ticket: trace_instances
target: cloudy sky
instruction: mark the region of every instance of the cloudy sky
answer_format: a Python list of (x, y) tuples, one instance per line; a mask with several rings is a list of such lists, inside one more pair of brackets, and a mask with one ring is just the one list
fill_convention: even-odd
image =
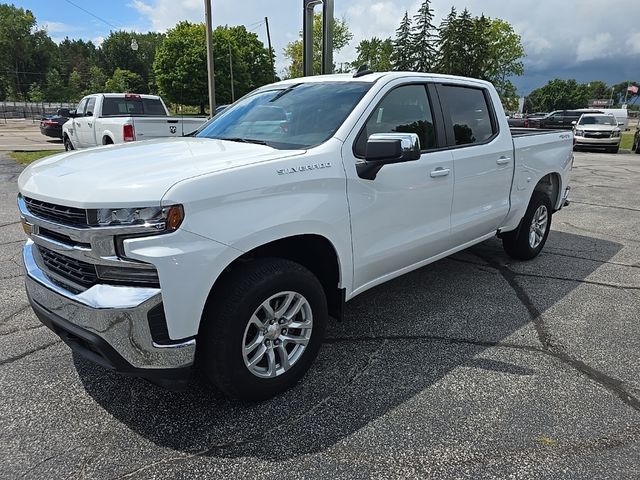
[[(486, 15), (507, 20), (521, 36), (527, 55), (525, 62), (525, 76), (515, 80), (520, 94), (524, 94), (554, 78), (575, 78), (584, 82), (600, 79), (608, 83), (616, 83), (629, 79), (640, 80), (640, 2), (631, 0), (468, 0), (432, 0), (437, 24), (453, 5), (459, 10), (468, 8), (473, 15)], [(164, 31), (180, 20), (204, 21), (204, 0), (17, 0), (16, 5), (33, 11), (40, 25), (46, 27), (54, 40), (59, 41), (66, 36), (93, 40), (99, 43), (112, 29), (124, 29), (144, 32), (150, 30)], [(212, 0), (214, 25), (244, 24), (266, 43), (264, 17), (268, 15), (279, 72), (286, 64), (281, 52), (286, 43), (296, 38), (301, 27), (302, 17), (302, 0)], [(337, 63), (354, 60), (356, 44), (363, 38), (392, 36), (405, 10), (414, 15), (422, 0), (335, 0), (336, 15), (346, 19), (354, 35), (351, 44), (335, 56)]]

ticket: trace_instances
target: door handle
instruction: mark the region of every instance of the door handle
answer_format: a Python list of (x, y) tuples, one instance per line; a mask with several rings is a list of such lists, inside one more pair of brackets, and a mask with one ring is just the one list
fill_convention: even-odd
[(87, 123), (88, 127), (92, 127), (92, 123), (88, 123), (88, 125)]
[(432, 178), (445, 176), (449, 175), (451, 169), (439, 167), (432, 171), (431, 171), (430, 175)]
[(496, 160), (496, 163), (499, 165), (504, 165), (508, 164), (511, 160), (510, 158), (503, 156)]

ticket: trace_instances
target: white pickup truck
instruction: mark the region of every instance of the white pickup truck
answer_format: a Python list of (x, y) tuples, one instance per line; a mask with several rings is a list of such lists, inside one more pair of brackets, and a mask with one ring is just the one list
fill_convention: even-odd
[(63, 125), (63, 140), (66, 151), (77, 149), (165, 137), (181, 137), (198, 129), (207, 119), (202, 117), (171, 117), (160, 96), (117, 93), (102, 93), (85, 96), (79, 103), (76, 109), (70, 111), (70, 120)]
[(18, 205), (28, 240), (23, 251), (28, 296), (37, 316), (75, 350), (106, 367), (174, 387), (185, 383), (195, 365), (226, 394), (236, 398), (259, 400), (275, 395), (300, 380), (319, 351), (329, 316), (340, 319), (345, 303), (370, 288), (497, 235), (510, 256), (527, 261), (539, 254), (549, 234), (552, 214), (567, 204), (569, 175), (573, 159), (571, 131), (510, 130), (494, 86), (481, 80), (416, 73), (368, 73), (355, 75), (332, 75), (293, 79), (259, 88), (208, 122), (195, 136), (65, 153), (32, 164), (20, 174)]

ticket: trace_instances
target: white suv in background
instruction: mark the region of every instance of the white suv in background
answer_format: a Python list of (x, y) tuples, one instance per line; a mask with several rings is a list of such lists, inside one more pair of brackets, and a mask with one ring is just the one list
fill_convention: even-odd
[(621, 129), (616, 117), (610, 114), (583, 114), (574, 126), (575, 145), (575, 149), (584, 148), (598, 148), (604, 149), (612, 153), (618, 153), (621, 137)]

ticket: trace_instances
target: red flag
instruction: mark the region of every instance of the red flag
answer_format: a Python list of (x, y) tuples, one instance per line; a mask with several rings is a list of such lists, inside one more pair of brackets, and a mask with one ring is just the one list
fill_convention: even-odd
[(633, 85), (629, 85), (631, 86), (628, 86), (628, 92), (630, 92), (634, 94), (637, 94), (639, 90), (638, 86)]

